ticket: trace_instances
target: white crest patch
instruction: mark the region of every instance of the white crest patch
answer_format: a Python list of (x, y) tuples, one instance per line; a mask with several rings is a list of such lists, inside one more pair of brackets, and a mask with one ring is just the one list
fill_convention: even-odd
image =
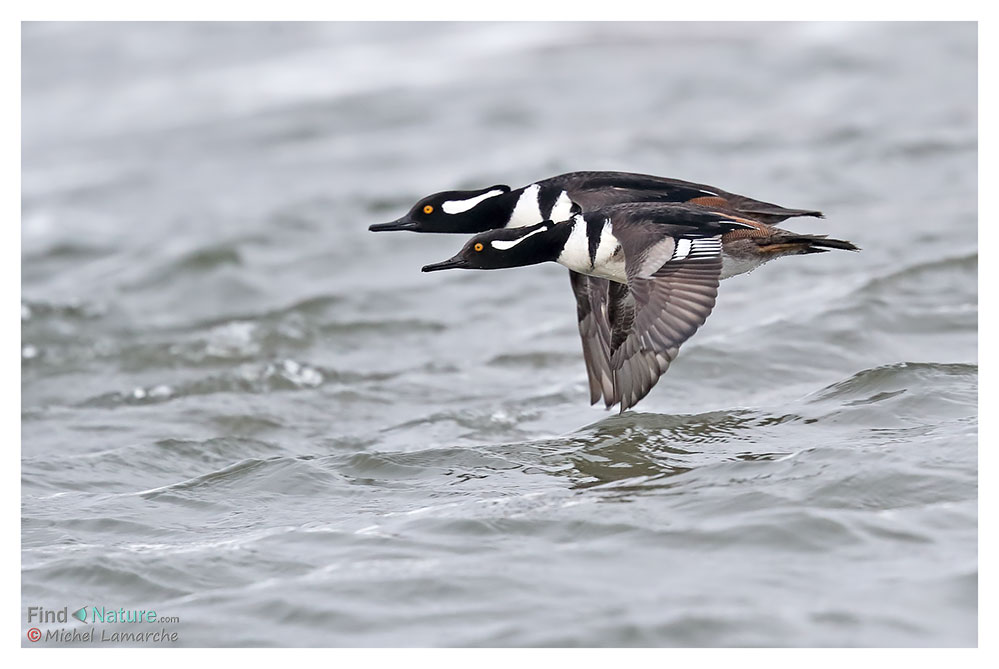
[(495, 240), (490, 243), (493, 248), (499, 250), (508, 250), (525, 240), (531, 236), (549, 230), (548, 226), (543, 226), (517, 239), (507, 241), (505, 240)]
[(524, 189), (518, 200), (509, 220), (505, 227), (509, 228), (530, 226), (542, 222), (544, 218), (540, 210), (539, 199), (541, 188), (538, 184), (532, 184)]
[(442, 203), (441, 208), (446, 214), (456, 214), (468, 211), (487, 199), (503, 194), (503, 190), (492, 190), (487, 192), (465, 200), (450, 200)]

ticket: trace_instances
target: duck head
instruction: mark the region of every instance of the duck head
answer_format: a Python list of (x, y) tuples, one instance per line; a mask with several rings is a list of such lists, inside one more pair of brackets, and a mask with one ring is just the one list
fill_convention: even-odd
[(496, 185), (485, 189), (465, 191), (447, 191), (427, 196), (416, 203), (406, 215), (394, 221), (371, 225), (369, 231), (384, 231), (407, 230), (416, 232), (472, 234), (503, 227), (509, 221), (516, 203), (516, 198), (508, 197), (511, 192), (510, 186)]
[(529, 227), (498, 229), (479, 234), (469, 240), (458, 254), (443, 262), (427, 265), (422, 268), (423, 272), (460, 268), (469, 269), (498, 269), (525, 266), (555, 260), (561, 251), (571, 230), (571, 224), (556, 224), (551, 221), (546, 221)]

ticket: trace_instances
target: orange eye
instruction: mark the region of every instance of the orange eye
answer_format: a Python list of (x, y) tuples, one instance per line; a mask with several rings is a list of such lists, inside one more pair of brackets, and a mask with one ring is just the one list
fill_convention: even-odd
[(430, 214), (434, 211), (434, 207), (433, 206), (428, 204), (423, 208), (423, 212), (426, 214)]
[(483, 250), (483, 246), (482, 243), (476, 243), (474, 246), (474, 250), (477, 252), (481, 252)]

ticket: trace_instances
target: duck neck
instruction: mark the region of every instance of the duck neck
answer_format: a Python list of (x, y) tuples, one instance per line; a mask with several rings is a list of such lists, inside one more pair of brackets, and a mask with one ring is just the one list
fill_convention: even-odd
[(565, 247), (574, 228), (570, 221), (559, 223), (548, 223), (546, 228), (543, 232), (537, 233), (524, 240), (523, 252), (533, 259), (535, 264), (545, 262), (557, 262)]

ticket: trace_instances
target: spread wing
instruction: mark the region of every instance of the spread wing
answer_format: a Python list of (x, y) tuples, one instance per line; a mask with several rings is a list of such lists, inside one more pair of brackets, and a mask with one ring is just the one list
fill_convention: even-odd
[(676, 357), (680, 346), (704, 323), (715, 304), (722, 264), (719, 241), (716, 253), (701, 252), (691, 254), (683, 260), (669, 261), (647, 278), (637, 277), (629, 278), (628, 298), (616, 306), (617, 313), (609, 313), (611, 325), (610, 365), (614, 375), (613, 394), (607, 401), (608, 407), (619, 401), (622, 412), (646, 396)]
[(609, 281), (570, 271), (570, 281), (577, 305), (578, 328), (582, 342), (583, 352), (590, 390), (590, 403), (594, 404), (604, 397), (611, 397), (613, 393), (613, 373), (610, 366), (610, 323), (608, 313), (608, 287)]
[(714, 306), (722, 267), (721, 234), (734, 229), (754, 227), (750, 222), (702, 209), (666, 204), (622, 204), (592, 212), (584, 216), (600, 221), (610, 220), (625, 257), (626, 284), (580, 275), (571, 275), (593, 404), (603, 397), (607, 407), (620, 403), (622, 411), (634, 405), (648, 393), (678, 354), (679, 348), (704, 322)]
[(570, 280), (577, 304), (578, 325), (583, 348), (584, 359), (590, 388), (590, 403), (595, 404), (603, 398), (608, 408), (614, 404), (614, 374), (611, 367), (610, 354), (612, 347), (611, 326), (630, 299), (628, 285), (570, 271)]

